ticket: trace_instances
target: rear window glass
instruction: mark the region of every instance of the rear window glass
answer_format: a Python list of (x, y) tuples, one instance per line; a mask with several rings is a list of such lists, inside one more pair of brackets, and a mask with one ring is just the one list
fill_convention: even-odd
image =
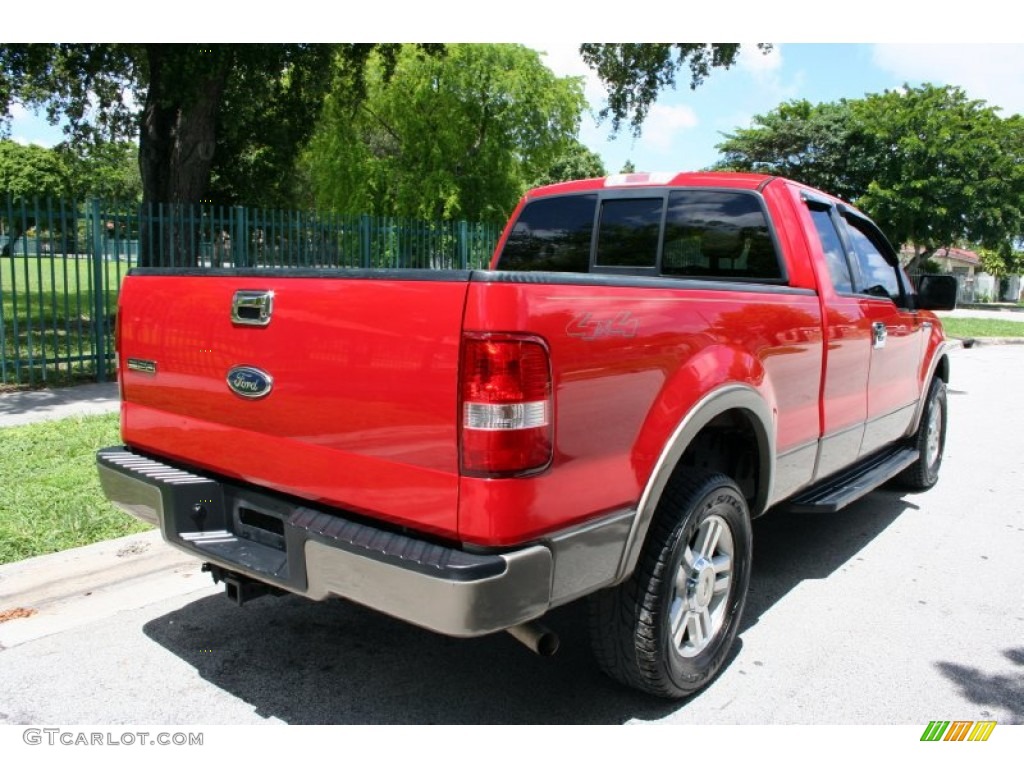
[(669, 197), (662, 266), (663, 275), (731, 279), (777, 280), (783, 278), (767, 219), (756, 196), (722, 191), (683, 190), (670, 193)]
[(602, 204), (596, 259), (596, 266), (609, 267), (652, 268), (656, 266), (657, 251), (664, 201), (663, 197), (605, 200)]
[(524, 207), (507, 240), (498, 263), (498, 269), (517, 271), (528, 270), (574, 272), (587, 272), (589, 268), (591, 238), (597, 199), (597, 195), (577, 195), (573, 196), (544, 198), (532, 201)]

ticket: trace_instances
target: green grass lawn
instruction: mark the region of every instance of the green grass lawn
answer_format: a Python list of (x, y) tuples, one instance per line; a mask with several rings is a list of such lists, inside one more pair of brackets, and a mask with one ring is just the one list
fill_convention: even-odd
[(942, 318), (942, 324), (948, 336), (959, 338), (1024, 337), (1024, 322), (1020, 321), (993, 319), (959, 318)]
[(77, 418), (0, 429), (0, 564), (38, 555), (84, 545), (148, 529), (146, 525), (114, 507), (101, 493), (95, 463), (95, 452), (100, 448), (119, 443), (118, 414)]
[(94, 354), (94, 343), (97, 321), (108, 336), (112, 328), (107, 327), (116, 310), (118, 288), (128, 266), (122, 262), (104, 261), (103, 283), (100, 288), (103, 300), (102, 317), (94, 317), (92, 264), (89, 259), (58, 255), (52, 256), (0, 258), (0, 385), (57, 385), (95, 378), (95, 366), (88, 358)]

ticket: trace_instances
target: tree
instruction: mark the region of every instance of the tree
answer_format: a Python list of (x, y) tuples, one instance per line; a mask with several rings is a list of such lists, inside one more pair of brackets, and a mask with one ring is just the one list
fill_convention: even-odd
[(539, 186), (566, 181), (599, 177), (608, 175), (600, 156), (575, 139), (568, 144), (564, 152), (552, 162), (550, 166), (528, 186)]
[[(137, 137), (144, 201), (154, 203), (191, 204), (211, 200), (211, 178), (216, 171), (216, 191), (230, 198), (244, 194), (248, 203), (265, 189), (272, 200), (278, 201), (293, 160), (313, 130), (322, 101), (332, 81), (332, 60), (346, 60), (350, 96), (357, 99), (363, 88), (362, 68), (372, 53), (382, 58), (385, 77), (393, 66), (399, 45), (385, 44), (309, 45), (293, 44), (172, 45), (168, 44), (10, 44), (0, 46), (0, 115), (9, 120), (12, 102), (45, 107), (52, 123), (65, 119), (67, 135), (76, 143)], [(195, 257), (185, 251), (186, 235), (165, 228), (158, 237), (181, 262)], [(424, 44), (421, 48), (436, 54), (444, 47)]]
[(550, 171), (574, 143), (585, 104), (579, 79), (555, 77), (541, 62), (538, 53), (519, 45), (462, 44), (448, 46), (445, 57), (429, 57), (411, 46), (402, 47), (389, 74), (383, 61), (374, 55), (365, 71), (365, 99), (354, 105), (344, 88), (332, 91), (305, 160), (319, 206), (333, 210), (431, 218), (461, 218), (479, 221), (504, 221), (529, 183)]
[[(662, 43), (658, 44), (638, 43), (586, 43), (579, 48), (584, 60), (597, 74), (607, 88), (608, 106), (600, 111), (601, 118), (612, 117), (612, 132), (617, 132), (623, 123), (628, 121), (635, 135), (639, 135), (648, 111), (664, 88), (675, 86), (676, 77), (680, 70), (688, 71), (690, 78), (690, 88), (695, 89), (704, 82), (714, 68), (728, 68), (735, 64), (741, 45), (732, 43)], [(771, 44), (759, 44), (758, 48), (763, 52), (771, 51)]]
[[(275, 119), (259, 136), (285, 134), (285, 140), (300, 143), (309, 133), (309, 112), (299, 107), (319, 101), (329, 82), (323, 72), (334, 51), (330, 46), (290, 45), (39, 44), (0, 46), (0, 112), (8, 118), (12, 101), (45, 107), (52, 123), (64, 119), (69, 139), (81, 144), (101, 139), (137, 138), (144, 199), (151, 202), (194, 203), (207, 197), (221, 127), (239, 123), (224, 107), (239, 108), (241, 91), (258, 100), (263, 113)], [(232, 158), (218, 157), (219, 162), (230, 165)], [(293, 111), (279, 109), (283, 102)]]
[(41, 213), (41, 220), (58, 227), (64, 222), (60, 216), (53, 218), (49, 215), (61, 200), (94, 198), (125, 203), (137, 203), (141, 197), (141, 181), (138, 169), (136, 145), (130, 142), (100, 142), (86, 145), (80, 149), (68, 143), (61, 144), (51, 149), (33, 145), (24, 145), (8, 140), (0, 140), (0, 226), (11, 236), (2, 255), (10, 255), (11, 246), (24, 232), (37, 224), (37, 212)]
[(0, 198), (7, 198), (16, 203), (31, 203), (34, 199), (57, 198), (68, 196), (72, 191), (68, 167), (64, 158), (53, 150), (35, 145), (25, 145), (9, 140), (0, 140)]
[(24, 145), (8, 140), (0, 140), (0, 225), (7, 237), (0, 256), (9, 257), (16, 242), (25, 232), (36, 225), (36, 203), (41, 200), (44, 206), (47, 198), (60, 198), (68, 195), (71, 191), (67, 166), (59, 154), (49, 149), (33, 145)]
[(782, 104), (770, 113), (753, 117), (752, 127), (738, 129), (717, 146), (723, 157), (714, 169), (763, 173), (785, 176), (850, 200), (862, 196), (870, 179), (870, 164), (866, 162), (862, 144), (847, 101), (812, 105), (808, 100), (795, 100)]
[(1024, 229), (1024, 122), (1019, 116), (1005, 120), (982, 101), (970, 100), (959, 87), (927, 85), (868, 96), (852, 104), (854, 120), (859, 127), (865, 155), (873, 160), (872, 177), (858, 203), (884, 226), (890, 238), (899, 243), (914, 243), (917, 263), (927, 260), (937, 249), (968, 241), (1010, 256), (1013, 241)]
[(132, 141), (100, 141), (79, 147), (64, 142), (53, 149), (63, 158), (68, 171), (68, 184), (71, 194), (78, 199), (97, 198), (106, 201), (134, 204), (140, 202), (142, 197), (142, 185), (138, 162), (138, 146)]
[(1014, 241), (1024, 229), (1024, 119), (1017, 116), (1004, 119), (982, 101), (970, 100), (959, 87), (924, 85), (831, 104), (812, 105), (805, 101), (789, 102), (766, 115), (756, 117), (752, 128), (737, 130), (718, 146), (725, 156), (719, 167), (784, 175), (846, 198), (871, 215), (894, 243), (915, 246), (914, 265), (924, 264), (936, 250), (966, 242), (992, 249), (1008, 257)]
[[(402, 46), (392, 44), (309, 45), (305, 44), (8, 44), (0, 45), (0, 124), (9, 120), (12, 103), (44, 107), (53, 124), (65, 119), (68, 135), (75, 141), (137, 139), (144, 198), (147, 202), (194, 203), (217, 195), (222, 202), (279, 203), (288, 196), (294, 157), (310, 136), (324, 95), (332, 84), (332, 61), (344, 62), (347, 99), (357, 102), (365, 90), (365, 64), (375, 55), (386, 82)], [(613, 130), (628, 119), (637, 133), (660, 89), (674, 85), (678, 70), (688, 69), (691, 87), (697, 87), (715, 68), (733, 65), (739, 50), (738, 44), (593, 44), (581, 45), (581, 52), (609, 89), (609, 106), (601, 113), (612, 117)], [(423, 44), (417, 48), (434, 56), (444, 51), (443, 45)]]

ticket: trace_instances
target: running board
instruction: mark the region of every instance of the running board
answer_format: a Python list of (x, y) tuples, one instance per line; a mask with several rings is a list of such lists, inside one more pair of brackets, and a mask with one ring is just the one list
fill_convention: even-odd
[(871, 492), (915, 462), (919, 457), (919, 451), (912, 448), (901, 447), (875, 456), (823, 481), (793, 497), (782, 506), (789, 512), (809, 513), (836, 512)]

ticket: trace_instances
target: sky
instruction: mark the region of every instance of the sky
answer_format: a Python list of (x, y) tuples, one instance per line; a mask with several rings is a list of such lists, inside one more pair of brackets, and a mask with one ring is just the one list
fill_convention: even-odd
[[(770, 3), (733, 0), (726, 6), (704, 5), (696, 12), (690, 2), (646, 0), (643, 13), (626, 13), (621, 5), (601, 4), (589, 5), (570, 0), (557, 5), (548, 0), (518, 0), (503, 16), (483, 17), (480, 3), (448, 0), (419, 4), (381, 1), (378, 8), (396, 11), (310, 25), (310, 16), (297, 11), (287, 17), (275, 16), (272, 35), (253, 29), (254, 39), (272, 39), (425, 40), (519, 42), (544, 52), (543, 60), (557, 75), (583, 77), (591, 112), (583, 117), (579, 138), (601, 156), (609, 173), (618, 172), (628, 160), (640, 171), (694, 170), (711, 166), (719, 157), (716, 147), (725, 134), (750, 125), (752, 119), (793, 98), (823, 103), (927, 82), (961, 86), (970, 97), (1002, 108), (1003, 116), (1024, 112), (1024, 41), (1024, 34), (1016, 24), (992, 24), (999, 16), (995, 0), (974, 0), (970, 7), (932, 0), (926, 20), (917, 9), (878, 0), (861, 0), (856, 17), (849, 14), (813, 29), (800, 22), (808, 6), (795, 0), (774, 0)], [(701, 87), (690, 91), (687, 73), (681, 73), (679, 87), (663, 92), (647, 118), (639, 138), (626, 125), (611, 139), (609, 122), (595, 119), (604, 102), (602, 85), (578, 55), (578, 40), (592, 39), (640, 40), (684, 35), (688, 31), (697, 39), (807, 40), (778, 43), (765, 55), (752, 43), (743, 45), (738, 62), (728, 70), (714, 70)], [(11, 138), (50, 146), (62, 139), (61, 130), (16, 104)], [(53, 30), (69, 39), (137, 39), (133, 29), (87, 28), (70, 19), (67, 31)], [(184, 24), (191, 0), (179, 0), (181, 10), (164, 30), (172, 41), (195, 41), (194, 29)], [(875, 43), (810, 41), (834, 38), (838, 29), (855, 40), (896, 36), (896, 41)], [(615, 17), (594, 14), (581, 21), (578, 8), (612, 8)], [(282, 6), (253, 0), (253, 18), (272, 18), (259, 10)], [(235, 30), (237, 25), (212, 23), (210, 29)], [(209, 17), (210, 7), (199, 2), (196, 12)], [(301, 8), (305, 0), (291, 0), (289, 7)], [(673, 22), (660, 26), (659, 13)], [(325, 6), (317, 4), (309, 7), (321, 14)], [(728, 18), (717, 9), (728, 7)]]
[[(696, 170), (710, 166), (720, 157), (716, 147), (726, 133), (750, 126), (753, 116), (768, 112), (789, 99), (807, 99), (813, 103), (837, 101), (924, 83), (956, 85), (964, 89), (968, 96), (1002, 108), (1003, 117), (1024, 112), (1024, 45), (864, 44), (796, 44), (775, 44), (770, 53), (764, 54), (753, 44), (741, 47), (739, 62), (728, 70), (715, 70), (697, 90), (690, 90), (688, 76), (683, 74), (678, 88), (664, 92), (649, 114), (639, 138), (635, 138), (627, 125), (615, 139), (609, 139), (610, 122), (599, 124), (592, 114), (584, 117), (580, 139), (603, 158), (607, 171), (617, 173), (628, 159), (641, 171)], [(556, 74), (585, 76), (585, 91), (595, 114), (604, 103), (602, 83), (585, 66), (572, 44), (529, 44), (546, 52), (545, 61)]]

